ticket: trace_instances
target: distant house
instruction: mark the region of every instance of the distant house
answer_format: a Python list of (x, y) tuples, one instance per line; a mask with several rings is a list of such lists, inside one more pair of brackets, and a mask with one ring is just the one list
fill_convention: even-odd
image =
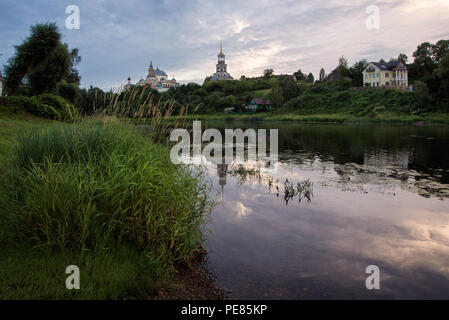
[(272, 105), (271, 106), (271, 101), (268, 99), (265, 100), (260, 98), (255, 98), (251, 100), (251, 102), (245, 108), (251, 111), (257, 111), (267, 109), (271, 109)]
[(363, 72), (363, 82), (364, 86), (369, 87), (385, 87), (404, 88), (404, 89), (408, 88), (408, 71), (407, 67), (404, 62), (398, 60), (386, 63), (378, 62), (370, 62)]

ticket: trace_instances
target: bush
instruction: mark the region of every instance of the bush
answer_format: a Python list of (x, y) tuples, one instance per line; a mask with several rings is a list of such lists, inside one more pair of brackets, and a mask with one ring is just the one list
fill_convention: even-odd
[(166, 262), (173, 262), (192, 257), (202, 241), (201, 224), (212, 203), (209, 199), (209, 187), (202, 174), (188, 167), (176, 166), (171, 163), (168, 150), (165, 146), (151, 144), (148, 140), (128, 126), (101, 122), (74, 125), (56, 125), (43, 129), (34, 129), (20, 134), (7, 167), (5, 181), (2, 185), (1, 204), (7, 208), (9, 224), (15, 227), (15, 234), (21, 239), (32, 239), (35, 245), (53, 248), (82, 250), (110, 248), (121, 245), (150, 253)]
[(78, 113), (74, 106), (61, 97), (51, 94), (43, 94), (31, 97), (21, 96), (15, 96), (1, 97), (8, 104), (21, 108), (31, 114), (45, 118), (66, 121), (76, 121), (79, 117)]
[(60, 119), (60, 116), (61, 117), (59, 113), (56, 109), (52, 108), (46, 104), (41, 102), (35, 98), (33, 97), (30, 98), (26, 97), (20, 97), (17, 102), (24, 110), (32, 114), (42, 117), (52, 119)]
[(71, 83), (62, 82), (57, 85), (57, 91), (59, 95), (68, 101), (73, 104), (75, 103), (78, 97), (78, 93), (79, 89), (77, 85), (73, 83)]
[[(31, 98), (39, 103), (38, 104), (46, 105), (46, 109), (53, 113), (55, 119), (66, 121), (68, 120), (73, 121), (78, 118), (78, 113), (72, 104), (68, 102), (63, 98), (59, 96), (52, 94), (44, 93)], [(51, 116), (48, 118), (52, 118)]]

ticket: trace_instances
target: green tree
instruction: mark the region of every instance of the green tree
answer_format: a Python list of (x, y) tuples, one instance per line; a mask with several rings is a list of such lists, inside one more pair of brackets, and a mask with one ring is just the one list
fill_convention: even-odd
[(293, 73), (293, 75), (296, 79), (298, 81), (305, 81), (306, 79), (306, 75), (300, 70), (302, 69), (298, 69), (297, 71)]
[(309, 73), (306, 80), (307, 82), (312, 83), (314, 82), (314, 77), (312, 73)]
[(29, 84), (31, 93), (35, 95), (45, 92), (51, 92), (55, 90), (58, 83), (69, 76), (71, 67), (71, 56), (68, 50), (67, 45), (60, 43), (49, 55), (47, 59), (46, 59), (36, 67), (28, 73)]
[(278, 107), (282, 106), (284, 99), (283, 91), (279, 83), (276, 83), (272, 86), (270, 94), (269, 93), (268, 97), (271, 102), (272, 106), (277, 108)]
[(406, 64), (408, 60), (408, 56), (406, 54), (402, 53), (401, 52), (398, 56), (397, 60), (401, 61)]
[(22, 44), (15, 47), (15, 54), (8, 61), (5, 70), (7, 80), (6, 85), (10, 95), (14, 95), (17, 91), (23, 80), (30, 86), (30, 93), (35, 94), (39, 94), (45, 92), (56, 92), (57, 84), (63, 80), (69, 83), (73, 83), (79, 86), (80, 77), (75, 67), (82, 60), (76, 48), (69, 51), (68, 45), (61, 42), (61, 36), (55, 23), (35, 24), (30, 29), (30, 36), (24, 40)]
[(272, 69), (265, 69), (263, 73), (263, 78), (268, 80), (269, 79), (273, 76), (274, 72), (274, 70)]
[(363, 70), (367, 67), (368, 63), (367, 60), (363, 59), (353, 64), (349, 69), (350, 76), (352, 79), (352, 85), (358, 87), (362, 86), (363, 84)]
[(429, 92), (426, 83), (422, 81), (415, 81), (414, 85), (415, 89), (415, 94), (416, 100), (420, 108), (426, 109), (429, 103)]
[(343, 56), (338, 59), (338, 67), (341, 68), (348, 69), (348, 61), (346, 57)]
[(338, 64), (337, 68), (338, 74), (340, 79), (346, 77), (351, 77), (351, 73), (348, 67), (348, 60), (343, 56), (338, 59)]
[(422, 78), (427, 75), (432, 74), (435, 64), (432, 54), (433, 47), (431, 43), (427, 42), (424, 42), (417, 47), (417, 49), (413, 54), (414, 60), (411, 72), (414, 77), (418, 78)]
[(300, 91), (298, 86), (296, 82), (292, 76), (288, 75), (280, 75), (274, 85), (275, 88), (277, 84), (278, 84), (282, 90), (283, 100), (287, 101), (299, 95)]
[(216, 104), (216, 109), (218, 110), (222, 110), (226, 108), (231, 108), (236, 106), (236, 100), (234, 96), (230, 95), (219, 99)]
[(437, 63), (446, 56), (449, 52), (449, 40), (439, 40), (436, 44), (432, 45), (431, 49), (432, 57), (434, 62)]
[(438, 94), (441, 89), (441, 78), (435, 75), (434, 71), (437, 66), (439, 61), (446, 55), (449, 49), (444, 46), (449, 44), (448, 40), (441, 40), (434, 44), (427, 42), (421, 43), (413, 54), (414, 59), (413, 63), (408, 65), (409, 71), (409, 78), (410, 82), (414, 82), (418, 80), (425, 82), (431, 95)]
[(444, 57), (440, 59), (440, 60), (434, 72), (435, 76), (439, 78), (441, 85), (440, 89), (443, 96), (449, 97), (449, 53), (446, 53)]
[(5, 68), (6, 86), (10, 95), (15, 94), (24, 77), (35, 69), (42, 63), (47, 60), (54, 50), (59, 47), (61, 36), (55, 23), (49, 23), (45, 24), (38, 24), (30, 27), (30, 35), (21, 45), (15, 46), (15, 54), (9, 59)]
[(77, 48), (73, 48), (70, 53), (71, 59), (71, 67), (69, 73), (69, 74), (66, 79), (68, 83), (73, 83), (79, 86), (80, 84), (81, 78), (76, 67), (81, 61), (81, 57), (79, 55), (79, 49)]
[(324, 82), (326, 78), (326, 74), (324, 68), (321, 68), (320, 71), (319, 76), (319, 80), (320, 82)]

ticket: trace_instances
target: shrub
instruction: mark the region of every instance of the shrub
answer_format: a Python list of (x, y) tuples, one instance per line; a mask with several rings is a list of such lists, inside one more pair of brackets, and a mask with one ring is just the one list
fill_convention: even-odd
[(74, 121), (78, 120), (79, 116), (77, 111), (72, 104), (69, 103), (61, 97), (51, 94), (43, 94), (31, 97), (21, 96), (15, 96), (1, 97), (6, 103), (21, 108), (31, 114), (45, 118), (66, 121)]
[(72, 104), (76, 102), (78, 95), (79, 88), (78, 88), (77, 84), (71, 83), (62, 82), (57, 85), (57, 91), (59, 95), (68, 101), (72, 103)]
[(59, 96), (52, 94), (44, 93), (31, 98), (39, 103), (37, 104), (45, 105), (47, 110), (53, 113), (55, 119), (66, 121), (68, 120), (73, 121), (78, 119), (78, 113), (73, 105), (68, 102), (63, 98)]
[(190, 258), (198, 248), (202, 240), (201, 224), (212, 203), (209, 199), (209, 186), (205, 181), (202, 174), (193, 168), (172, 165), (167, 147), (153, 144), (129, 126), (107, 123), (69, 125), (55, 125), (45, 129), (34, 129), (20, 134), (7, 167), (6, 181), (3, 185), (2, 204), (8, 207), (10, 224), (15, 226), (17, 236), (23, 239), (31, 239), (36, 245), (66, 249), (77, 249), (84, 250), (110, 248), (120, 244), (150, 253), (168, 262), (173, 262)]
[(55, 110), (57, 109), (52, 108), (46, 104), (41, 102), (33, 97), (30, 98), (26, 97), (20, 97), (17, 101), (18, 104), (26, 111), (32, 114), (42, 117), (52, 119), (58, 119), (60, 118), (60, 114)]

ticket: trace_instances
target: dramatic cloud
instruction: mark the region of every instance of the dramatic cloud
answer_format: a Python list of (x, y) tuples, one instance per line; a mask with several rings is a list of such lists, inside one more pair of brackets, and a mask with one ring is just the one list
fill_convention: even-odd
[[(136, 0), (120, 1), (116, 0), (40, 1), (27, 0), (21, 1), (3, 0), (0, 6), (0, 28), (2, 36), (0, 44), (0, 63), (4, 64), (14, 51), (13, 47), (26, 37), (30, 25), (39, 22), (56, 21), (67, 43), (72, 47), (78, 47), (83, 60), (79, 67), (83, 86), (95, 85), (106, 89), (124, 84), (128, 75), (135, 81), (145, 77), (150, 60), (181, 82), (193, 81), (202, 83), (203, 79), (214, 72), (220, 38), (223, 42), (229, 71), (235, 77), (260, 75), (266, 67), (273, 68), (276, 73), (292, 73), (299, 68), (316, 76), (322, 66), (329, 72), (336, 66), (338, 57), (345, 56), (352, 62), (365, 58), (369, 60), (388, 59), (404, 52), (410, 57), (418, 44), (425, 41), (433, 42), (443, 38), (449, 38), (449, 0), (393, 0), (371, 1), (360, 0), (346, 1), (298, 1), (286, 0), (242, 1), (238, 0), (218, 1), (205, 0), (189, 1), (175, 0), (153, 1)], [(65, 8), (72, 4), (80, 6), (81, 30), (66, 30), (65, 25)], [(380, 11), (380, 28), (370, 30), (364, 25), (368, 15), (366, 7), (376, 5)]]

